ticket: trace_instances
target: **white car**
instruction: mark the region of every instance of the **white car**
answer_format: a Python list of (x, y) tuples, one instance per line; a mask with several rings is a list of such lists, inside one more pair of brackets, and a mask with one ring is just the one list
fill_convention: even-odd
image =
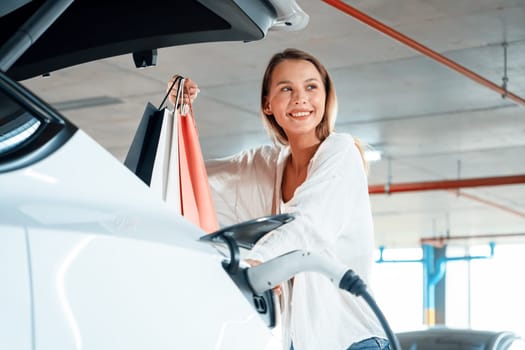
[[(223, 266), (225, 259), (214, 247), (198, 240), (205, 233), (168, 209), (139, 178), (82, 131), (16, 81), (80, 63), (126, 53), (134, 53), (139, 66), (154, 58), (154, 48), (197, 42), (233, 40), (259, 40), (273, 27), (305, 27), (308, 17), (293, 0), (274, 1), (256, 0), (245, 1), (225, 0), (173, 1), (177, 8), (170, 12), (170, 2), (153, 0), (147, 2), (87, 1), (48, 1), (8, 0), (0, 5), (0, 349), (18, 350), (71, 349), (273, 349), (277, 342), (270, 329), (273, 322), (271, 294), (256, 295), (232, 278)], [(205, 28), (161, 25), (174, 16), (183, 21), (187, 17)], [(87, 31), (93, 41), (79, 39), (78, 35)]]
[(440, 326), (436, 326), (427, 329), (414, 331), (401, 332), (396, 335), (403, 349), (412, 350), (472, 350), (476, 349), (491, 350), (525, 350), (525, 340), (514, 333), (507, 331), (496, 331), (467, 329), (451, 328)]

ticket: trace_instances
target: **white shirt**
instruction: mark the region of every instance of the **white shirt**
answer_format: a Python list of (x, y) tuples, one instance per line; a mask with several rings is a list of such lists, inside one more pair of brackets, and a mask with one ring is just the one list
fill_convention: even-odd
[[(295, 219), (263, 237), (248, 254), (248, 258), (265, 261), (290, 251), (299, 249), (337, 259), (356, 272), (366, 283), (369, 279), (373, 260), (374, 236), (367, 181), (361, 156), (351, 135), (332, 133), (319, 147), (309, 165), (306, 179), (296, 190), (292, 199), (283, 204), (281, 198), (281, 180), (289, 150), (287, 146), (266, 146), (246, 151), (228, 158), (207, 162), (207, 169), (216, 208), (221, 225), (228, 225), (272, 214), (273, 199), (282, 212), (294, 213)], [(312, 272), (298, 274), (294, 279), (291, 301), (283, 311), (283, 349), (289, 350), (291, 340), (295, 350), (346, 349), (353, 343), (374, 336), (386, 338), (383, 330), (375, 315), (363, 299), (336, 288), (325, 276)]]

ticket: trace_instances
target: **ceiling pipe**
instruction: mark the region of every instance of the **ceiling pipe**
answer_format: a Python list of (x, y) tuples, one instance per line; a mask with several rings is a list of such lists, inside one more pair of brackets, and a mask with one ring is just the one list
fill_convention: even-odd
[(474, 195), (463, 192), (465, 191), (455, 190), (448, 190), (454, 193), (458, 196), (466, 198), (483, 204), (494, 208), (499, 209), (512, 214), (525, 218), (525, 213), (519, 211), (514, 209), (486, 199), (484, 199)]
[(427, 244), (441, 246), (450, 241), (456, 240), (460, 240), (485, 239), (490, 239), (513, 238), (525, 238), (525, 233), (498, 233), (496, 234), (489, 234), (467, 235), (459, 235), (449, 236), (435, 237), (423, 238), (420, 240), (421, 244)]
[(525, 218), (525, 213), (519, 211), (497, 203), (460, 191), (461, 188), (520, 184), (525, 184), (525, 175), (518, 175), (514, 176), (508, 176), (484, 178), (480, 178), (423, 182), (392, 184), (388, 183), (384, 185), (369, 185), (369, 194), (389, 194), (397, 192), (412, 192), (419, 191), (446, 190), (454, 193), (457, 195), (504, 211)]
[(495, 177), (447, 180), (423, 182), (401, 183), (396, 184), (372, 185), (369, 186), (369, 194), (389, 194), (399, 192), (431, 191), (434, 190), (449, 190), (472, 187), (495, 186), (504, 185), (525, 184), (525, 175), (515, 175), (511, 176), (505, 176)]
[(510, 92), (504, 88), (494, 83), (466, 68), (408, 37), (388, 26), (380, 22), (340, 0), (323, 0), (323, 1), (373, 28), (394, 39), (408, 46), (426, 56), (431, 58), (444, 65), (454, 70), (476, 82), (499, 93), (503, 98), (508, 98), (521, 105), (525, 106), (525, 99)]

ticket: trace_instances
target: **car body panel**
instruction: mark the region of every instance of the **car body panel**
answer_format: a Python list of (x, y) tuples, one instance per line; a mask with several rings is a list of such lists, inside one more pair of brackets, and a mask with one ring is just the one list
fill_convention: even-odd
[(77, 232), (36, 229), (30, 235), (34, 276), (35, 300), (36, 345), (38, 349), (66, 348), (71, 349), (165, 349), (174, 348), (219, 349), (240, 349), (253, 342), (255, 348), (262, 348), (268, 338), (267, 329), (251, 306), (244, 302), (240, 292), (228, 278), (219, 278), (226, 274), (215, 256), (177, 246), (133, 239), (126, 239), (94, 234), (81, 234)]
[[(170, 209), (150, 192), (146, 185), (85, 133), (79, 131), (53, 154), (29, 167), (3, 174), (0, 184), (0, 232), (3, 239), (15, 236), (12, 227), (16, 227), (18, 238), (25, 231), (28, 235), (33, 284), (35, 325), (35, 342), (38, 349), (70, 348), (77, 349), (144, 348), (148, 344), (154, 348), (171, 347), (229, 349), (242, 349), (249, 343), (255, 348), (264, 348), (272, 336), (267, 327), (224, 270), (221, 263), (224, 257), (209, 245), (197, 241), (204, 232)], [(23, 240), (17, 241), (18, 251), (11, 251), (17, 258), (26, 257)], [(28, 268), (21, 266), (16, 274), (28, 280)], [(17, 295), (28, 295), (27, 285), (17, 288)], [(23, 313), (29, 317), (27, 297)], [(27, 321), (18, 330), (29, 329)], [(1, 315), (2, 322), (8, 322), (7, 315)], [(205, 328), (207, 336), (198, 336)], [(25, 294), (19, 291), (24, 286)]]
[[(0, 349), (12, 349), (27, 350), (32, 349), (31, 295), (29, 266), (26, 239), (26, 235), (23, 228), (18, 226), (0, 225), (0, 279), (1, 283), (0, 292)], [(2, 195), (0, 191), (0, 199)]]

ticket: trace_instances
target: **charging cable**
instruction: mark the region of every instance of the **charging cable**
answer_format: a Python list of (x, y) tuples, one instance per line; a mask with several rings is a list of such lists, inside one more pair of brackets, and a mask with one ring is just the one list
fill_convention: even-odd
[(366, 286), (362, 279), (353, 271), (334, 259), (329, 259), (325, 257), (307, 252), (297, 250), (282, 255), (256, 266), (246, 269), (246, 274), (248, 282), (254, 293), (259, 294), (275, 287), (299, 273), (308, 271), (320, 273), (327, 277), (337, 287), (349, 292), (354, 295), (363, 297), (380, 322), (387, 336), (392, 350), (401, 350), (401, 347), (396, 337), (379, 307), (371, 295), (367, 290)]

